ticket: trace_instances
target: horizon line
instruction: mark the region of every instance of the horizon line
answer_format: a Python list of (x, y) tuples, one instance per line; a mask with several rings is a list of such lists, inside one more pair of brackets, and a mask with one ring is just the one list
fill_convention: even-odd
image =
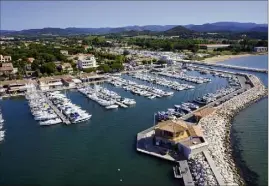
[(146, 26), (179, 26), (196, 25), (203, 25), (207, 24), (222, 23), (226, 23), (224, 22), (231, 23), (247, 23), (260, 24), (264, 24), (268, 25), (268, 23), (263, 23), (247, 22), (230, 21), (219, 21), (217, 22), (206, 23), (200, 24), (192, 24), (192, 23), (184, 25), (176, 24), (154, 24), (138, 25), (129, 25), (113, 27), (108, 26), (106, 27), (77, 27), (73, 26), (65, 27), (50, 27), (50, 26), (39, 28), (27, 28), (19, 30), (5, 29), (0, 29), (2, 32), (2, 30), (7, 31), (19, 31), (35, 29), (54, 28), (62, 29), (73, 28), (80, 28), (85, 29), (90, 28), (94, 29), (109, 28), (119, 28), (126, 27), (137, 26), (141, 27)]

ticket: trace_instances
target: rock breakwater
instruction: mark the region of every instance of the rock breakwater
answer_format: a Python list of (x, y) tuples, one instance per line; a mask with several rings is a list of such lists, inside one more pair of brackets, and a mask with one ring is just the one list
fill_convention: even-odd
[(205, 117), (200, 120), (198, 124), (202, 127), (205, 136), (209, 144), (208, 149), (209, 153), (214, 161), (218, 170), (223, 178), (226, 185), (244, 185), (244, 181), (240, 176), (234, 162), (232, 155), (232, 149), (230, 143), (230, 135), (231, 121), (238, 112), (246, 107), (252, 103), (267, 95), (268, 91), (256, 76), (250, 75), (249, 78), (253, 85), (253, 87), (239, 95), (236, 96), (216, 107), (216, 111)]

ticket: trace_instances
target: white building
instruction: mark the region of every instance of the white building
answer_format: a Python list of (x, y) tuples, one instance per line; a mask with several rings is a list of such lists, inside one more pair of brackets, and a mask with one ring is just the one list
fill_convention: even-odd
[(95, 59), (94, 55), (80, 55), (79, 57), (78, 55), (78, 60), (77, 64), (79, 69), (95, 68), (97, 67), (96, 63), (96, 59)]
[(254, 51), (257, 52), (267, 52), (267, 47), (254, 47)]
[(12, 56), (6, 56), (0, 55), (0, 63), (10, 62), (12, 60), (11, 57)]
[(68, 51), (66, 50), (60, 50), (60, 53), (64, 55), (68, 55)]

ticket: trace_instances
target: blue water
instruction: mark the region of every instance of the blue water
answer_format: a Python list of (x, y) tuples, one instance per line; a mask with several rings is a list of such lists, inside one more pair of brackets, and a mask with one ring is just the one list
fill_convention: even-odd
[[(183, 101), (190, 100), (197, 96), (214, 91), (219, 88), (227, 85), (226, 79), (216, 77), (211, 83), (198, 85), (196, 90), (189, 90), (178, 92), (172, 97), (152, 100), (132, 94), (120, 88), (114, 87), (108, 84), (102, 84), (106, 87), (117, 92), (122, 96), (135, 99), (137, 103), (135, 107), (124, 109), (120, 108), (114, 111), (105, 109), (96, 103), (90, 100), (80, 93), (76, 91), (66, 91), (67, 96), (71, 99), (73, 103), (79, 105), (93, 115), (92, 119), (86, 122), (67, 126), (63, 125), (59, 125), (47, 127), (40, 127), (31, 114), (27, 102), (24, 98), (2, 100), (0, 103), (5, 121), (4, 125), (6, 132), (5, 140), (0, 146), (0, 185), (28, 185), (32, 184), (41, 185), (168, 185), (180, 185), (178, 180), (174, 179), (172, 169), (172, 164), (166, 161), (136, 152), (135, 147), (137, 133), (150, 127), (153, 125), (153, 113), (161, 110), (165, 110), (170, 107)], [(204, 77), (213, 77), (209, 74)], [(126, 76), (124, 77), (132, 79), (131, 77)], [(139, 82), (147, 84), (146, 82), (138, 81)], [(169, 91), (170, 89), (162, 87)]]

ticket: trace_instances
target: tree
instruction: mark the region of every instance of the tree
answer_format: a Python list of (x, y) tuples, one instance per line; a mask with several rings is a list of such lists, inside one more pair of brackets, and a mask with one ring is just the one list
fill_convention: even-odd
[(50, 75), (56, 72), (56, 67), (55, 63), (51, 62), (47, 63), (45, 63), (45, 64), (41, 66), (40, 70), (44, 75), (45, 73)]
[(98, 69), (99, 70), (105, 73), (107, 73), (111, 71), (111, 67), (110, 69), (109, 65), (105, 64), (103, 64), (99, 66)]
[(38, 60), (34, 60), (32, 64), (31, 65), (32, 70), (34, 70), (34, 71), (40, 68), (41, 64), (42, 63)]
[(83, 71), (88, 73), (95, 72), (96, 72), (96, 68), (86, 68), (88, 69), (83, 69)]
[(119, 63), (113, 63), (111, 66), (112, 71), (118, 71), (116, 72), (120, 71), (124, 69), (123, 65)]

